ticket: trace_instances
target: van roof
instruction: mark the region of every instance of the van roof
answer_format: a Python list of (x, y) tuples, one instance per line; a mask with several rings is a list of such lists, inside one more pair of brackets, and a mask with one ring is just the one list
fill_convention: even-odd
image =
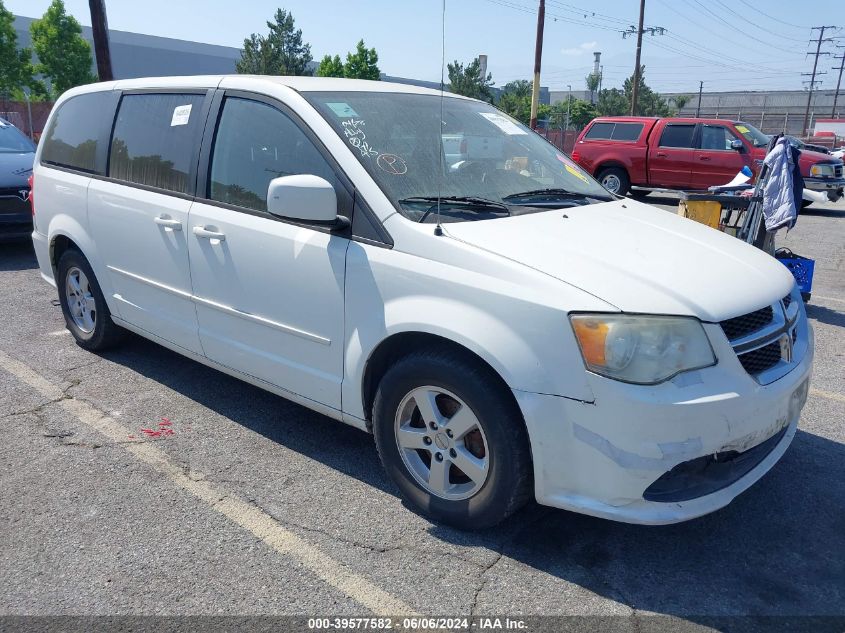
[[(215, 88), (228, 79), (250, 80), (255, 82), (256, 86), (265, 85), (284, 86), (299, 92), (330, 91), (385, 92), (415, 94), (440, 95), (441, 91), (412, 85), (390, 82), (368, 80), (337, 78), (328, 78), (304, 76), (283, 76), (230, 74), (232, 75), (206, 75), (138, 78), (96, 83), (78, 87), (73, 89), (73, 94), (111, 90), (130, 90), (164, 88)], [(446, 91), (445, 96), (457, 98), (467, 98)]]

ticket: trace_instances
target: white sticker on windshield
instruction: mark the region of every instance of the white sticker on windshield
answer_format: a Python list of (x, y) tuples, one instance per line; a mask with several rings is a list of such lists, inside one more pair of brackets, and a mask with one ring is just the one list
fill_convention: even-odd
[(184, 125), (188, 124), (192, 108), (192, 104), (178, 106), (174, 109), (171, 121), (171, 127), (174, 126)]
[(528, 132), (521, 128), (505, 116), (497, 113), (490, 113), (484, 112), (479, 114), (495, 125), (506, 134), (511, 135), (524, 135)]
[(343, 118), (358, 117), (358, 115), (350, 105), (344, 102), (338, 102), (334, 103), (325, 103), (338, 117)]

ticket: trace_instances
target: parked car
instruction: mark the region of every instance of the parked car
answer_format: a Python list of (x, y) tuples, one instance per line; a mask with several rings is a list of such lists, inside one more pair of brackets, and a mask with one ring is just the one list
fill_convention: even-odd
[[(82, 348), (98, 351), (118, 342), (125, 330), (374, 435), (384, 468), (412, 507), (439, 521), (470, 529), (493, 525), (533, 496), (543, 504), (622, 521), (651, 524), (683, 521), (721, 508), (763, 476), (788, 449), (806, 398), (814, 341), (794, 279), (778, 261), (739, 240), (653, 207), (616, 198), (546, 141), (487, 103), (412, 86), (340, 79), (226, 76), (141, 79), (88, 85), (65, 92), (54, 106), (36, 157), (33, 240), (42, 276), (56, 286), (67, 327)], [(457, 170), (443, 163), (443, 134), (488, 140), (476, 159), (469, 154)]]
[[(592, 121), (579, 135), (571, 157), (611, 191), (618, 194), (648, 195), (648, 188), (663, 188), (687, 190), (702, 190), (728, 182), (746, 165), (756, 174), (765, 155), (770, 138), (750, 124), (722, 119), (621, 117), (600, 117)], [(830, 200), (834, 202), (843, 196), (845, 177), (842, 160), (812, 151), (802, 151), (800, 165), (807, 189), (825, 192)]]
[(8, 121), (0, 117), (0, 241), (29, 238), (32, 231), (32, 216), (29, 202), (30, 188), (29, 179), (32, 174), (36, 146), (24, 134)]
[(840, 148), (833, 150), (831, 153), (832, 156), (841, 160), (845, 159), (845, 147), (840, 147)]
[(822, 154), (830, 155), (831, 151), (826, 147), (822, 145), (812, 144), (806, 142), (796, 137), (789, 135), (785, 135), (791, 145), (802, 151), (810, 151)]

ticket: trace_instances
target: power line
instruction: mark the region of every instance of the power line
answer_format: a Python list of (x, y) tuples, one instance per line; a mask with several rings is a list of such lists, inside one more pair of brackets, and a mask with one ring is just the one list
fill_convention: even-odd
[[(765, 28), (758, 25), (752, 21), (746, 21), (746, 23), (773, 36), (777, 37), (777, 39), (784, 39), (803, 43), (804, 39), (794, 38), (778, 33), (772, 32)], [(736, 12), (720, 0), (713, 0), (722, 7), (730, 14), (741, 20), (745, 17)]]
[(760, 14), (776, 22), (783, 24), (792, 28), (801, 29), (806, 29), (810, 27), (796, 25), (779, 19), (763, 11), (751, 3), (746, 0), (738, 0), (743, 4), (748, 7)]
[(729, 28), (739, 33), (744, 37), (755, 41), (771, 48), (781, 51), (782, 47), (776, 45), (753, 36), (737, 27), (714, 12), (698, 0), (692, 0), (703, 14), (711, 16), (722, 23)]
[(815, 54), (813, 69), (809, 83), (808, 97), (802, 129), (802, 136), (806, 136), (813, 91), (815, 86), (816, 80), (818, 61), (819, 56), (825, 54), (830, 55), (830, 53), (821, 51), (822, 42), (830, 42), (833, 38), (824, 38), (825, 30), (838, 28), (833, 26), (821, 26), (819, 27), (812, 27), (811, 31), (816, 30), (820, 31), (817, 42), (817, 46)]
[[(839, 70), (837, 85), (835, 93), (831, 116), (834, 117), (836, 116), (836, 107), (839, 95), (843, 72), (845, 69), (845, 53), (842, 54), (844, 55), (834, 56), (834, 59), (841, 59)], [(837, 48), (845, 48), (845, 46), (837, 46)]]

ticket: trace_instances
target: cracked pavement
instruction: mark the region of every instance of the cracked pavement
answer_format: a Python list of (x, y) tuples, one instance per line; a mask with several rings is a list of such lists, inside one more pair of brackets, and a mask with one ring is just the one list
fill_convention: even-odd
[[(125, 450), (131, 444), (152, 443), (186, 477), (251, 505), (349, 571), (425, 615), (674, 615), (693, 622), (719, 615), (845, 615), (845, 429), (845, 201), (803, 214), (796, 229), (778, 243), (817, 260), (815, 286), (808, 312), (816, 330), (817, 356), (811, 395), (793, 445), (773, 471), (723, 511), (681, 525), (657, 527), (630, 526), (532, 505), (492, 530), (469, 534), (433, 524), (407, 510), (382, 471), (370, 436), (193, 362), (143, 339), (132, 337), (120, 348), (97, 357), (77, 347), (66, 333), (53, 289), (41, 280), (28, 244), (3, 244), (0, 251), (2, 289), (0, 349), (54, 384), (62, 396), (50, 399), (0, 369), (0, 532), (0, 614), (233, 614), (367, 615), (362, 603), (316, 576), (301, 560), (281, 554)], [(86, 403), (127, 429), (125, 441), (104, 436), (69, 413), (64, 400)], [(646, 199), (653, 204), (674, 205), (669, 198)]]

